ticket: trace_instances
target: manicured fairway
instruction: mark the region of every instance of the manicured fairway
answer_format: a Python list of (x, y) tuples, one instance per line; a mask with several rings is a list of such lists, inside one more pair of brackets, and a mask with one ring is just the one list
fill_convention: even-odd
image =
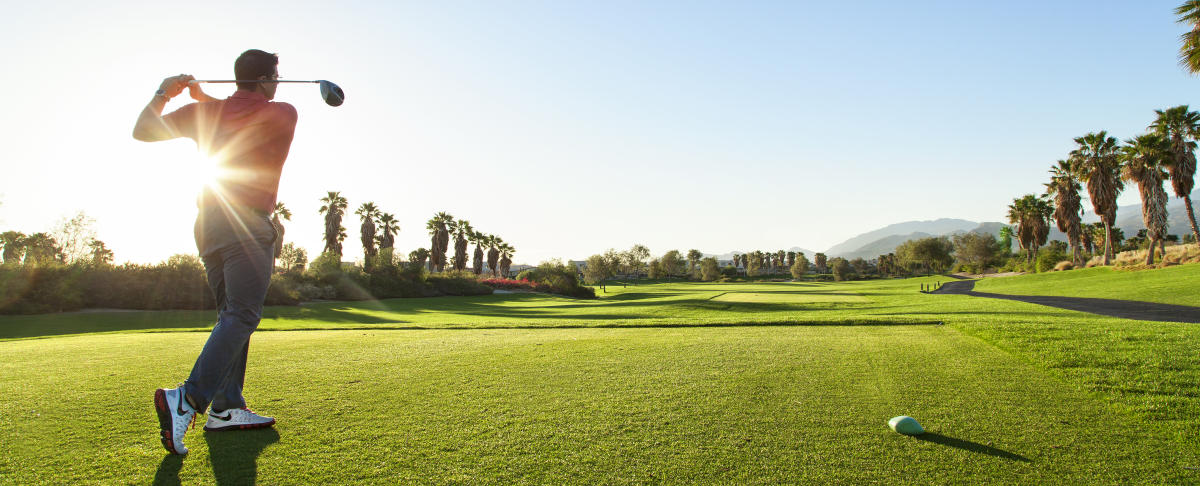
[[(554, 483), (722, 482), (726, 483), (841, 482), (1151, 483), (1200, 481), (1200, 422), (1198, 325), (1121, 320), (1009, 301), (917, 292), (926, 279), (832, 283), (666, 283), (615, 288), (594, 302), (531, 294), (322, 304), (271, 310), (253, 341), (247, 394), (254, 409), (280, 419), (276, 430), (206, 434), (198, 426), (186, 440), (193, 453), (186, 458), (167, 457), (158, 442), (151, 392), (183, 379), (207, 335), (203, 332), (144, 332), (206, 328), (210, 313), (94, 313), (0, 318), (0, 395), (0, 483), (235, 482), (256, 478), (264, 483), (515, 482)], [(933, 433), (923, 441), (888, 431), (887, 418), (904, 414), (916, 417)]]
[[(0, 383), (0, 408), (6, 417), (0, 432), (16, 447), (3, 460), (17, 482), (145, 481), (176, 472), (185, 484), (255, 474), (266, 483), (297, 482), (429, 480), (448, 481), (620, 482), (720, 480), (742, 482), (908, 479), (917, 482), (978, 479), (1090, 481), (1164, 477), (1172, 458), (1162, 440), (1092, 399), (983, 342), (940, 326), (794, 327), (429, 331), (330, 331), (263, 334), (255, 337), (249, 393), (257, 409), (281, 419), (276, 432), (220, 433), (191, 432), (192, 453), (185, 461), (163, 460), (148, 392), (178, 377), (205, 336), (195, 333), (86, 336), (7, 343)], [(899, 436), (886, 429), (886, 419), (904, 413), (921, 418), (936, 436), (925, 441)]]
[(1200, 306), (1200, 264), (1188, 264), (1159, 269), (1138, 271), (1116, 270), (1110, 267), (1097, 267), (1070, 271), (1025, 275), (1018, 278), (985, 278), (976, 283), (975, 291), (1019, 295), (1040, 295), (1101, 298), (1142, 301), (1193, 306)]

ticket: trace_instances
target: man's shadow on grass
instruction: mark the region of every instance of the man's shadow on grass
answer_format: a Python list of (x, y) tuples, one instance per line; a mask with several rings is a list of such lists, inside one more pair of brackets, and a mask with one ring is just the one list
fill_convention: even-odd
[(966, 440), (950, 437), (935, 433), (927, 432), (921, 435), (910, 436), (915, 439), (952, 447), (968, 451), (1021, 462), (1031, 462), (1029, 459), (1023, 456), (989, 446)]
[[(264, 429), (216, 432), (205, 432), (204, 437), (208, 446), (215, 481), (217, 485), (248, 484), (255, 484), (257, 479), (257, 457), (266, 447), (279, 441), (280, 436), (273, 427)], [(154, 480), (154, 485), (181, 485), (178, 475), (183, 465), (184, 456), (169, 454), (161, 462)]]

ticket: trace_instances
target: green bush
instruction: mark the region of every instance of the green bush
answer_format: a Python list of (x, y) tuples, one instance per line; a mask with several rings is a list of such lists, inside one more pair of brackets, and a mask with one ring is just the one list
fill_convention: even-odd
[[(158, 265), (125, 264), (120, 266), (52, 263), (31, 265), (15, 264), (0, 265), (0, 314), (24, 314), (69, 311), (87, 308), (107, 308), (157, 310), (174, 309), (216, 309), (216, 303), (201, 260), (193, 255), (177, 255)], [(479, 282), (473, 273), (461, 271), (453, 271), (431, 276), (421, 267), (398, 265), (390, 261), (378, 261), (369, 273), (358, 267), (343, 267), (337, 255), (322, 254), (303, 271), (291, 270), (272, 275), (265, 305), (293, 305), (315, 299), (338, 300), (359, 300), (447, 295), (482, 295), (492, 293), (492, 288)], [(545, 264), (529, 273), (553, 292), (568, 296), (594, 298), (594, 290), (579, 285), (573, 268), (560, 264)]]
[(108, 308), (153, 310), (176, 309), (215, 309), (215, 300), (209, 287), (203, 266), (197, 257), (176, 256), (159, 265), (145, 265), (127, 264), (118, 267), (81, 264), (66, 265), (57, 263), (32, 265), (5, 265), (0, 268), (0, 313), (19, 314), (68, 311), (89, 308)]
[(1047, 272), (1053, 270), (1060, 261), (1069, 260), (1070, 258), (1066, 253), (1056, 248), (1044, 249), (1038, 253), (1036, 261), (1036, 269), (1038, 273)]
[(493, 290), (492, 288), (479, 282), (473, 275), (469, 278), (457, 275), (448, 274), (452, 272), (448, 272), (443, 274), (436, 274), (432, 275), (427, 279), (427, 283), (440, 295), (468, 296), (471, 295), (487, 295), (492, 294)]
[(579, 281), (576, 269), (572, 266), (556, 261), (547, 261), (534, 268), (525, 270), (519, 273), (516, 280), (526, 280), (547, 288), (551, 293), (580, 298), (595, 298), (595, 290), (590, 287), (582, 286)]
[(67, 311), (81, 309), (84, 305), (84, 294), (78, 283), (82, 277), (82, 272), (79, 267), (54, 263), (22, 265), (11, 264), (0, 266), (0, 314), (22, 314)]
[(296, 282), (281, 274), (272, 275), (265, 302), (265, 305), (298, 305), (300, 302), (300, 293)]
[(1035, 269), (1026, 261), (1025, 257), (1021, 255), (1008, 257), (998, 269), (999, 272), (1031, 272)]

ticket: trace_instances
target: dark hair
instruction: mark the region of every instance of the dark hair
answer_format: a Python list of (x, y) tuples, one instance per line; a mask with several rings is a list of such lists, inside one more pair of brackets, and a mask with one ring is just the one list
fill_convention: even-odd
[[(278, 56), (275, 54), (256, 49), (251, 49), (242, 53), (235, 62), (234, 70), (235, 72), (235, 79), (242, 80), (256, 80), (261, 76), (265, 76), (269, 78), (275, 74), (275, 69), (278, 64)], [(237, 83), (238, 89), (253, 90), (257, 83)]]

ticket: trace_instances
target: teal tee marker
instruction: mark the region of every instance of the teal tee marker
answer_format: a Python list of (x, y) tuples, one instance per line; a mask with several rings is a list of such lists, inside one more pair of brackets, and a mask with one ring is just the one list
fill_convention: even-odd
[(907, 416), (898, 416), (889, 420), (889, 427), (896, 432), (907, 435), (920, 435), (925, 433), (925, 431), (921, 425), (914, 418)]

